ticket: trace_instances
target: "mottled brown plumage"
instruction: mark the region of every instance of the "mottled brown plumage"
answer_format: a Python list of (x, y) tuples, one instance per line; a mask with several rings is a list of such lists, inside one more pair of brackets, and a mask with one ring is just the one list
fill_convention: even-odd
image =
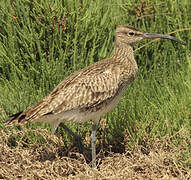
[[(100, 118), (100, 116), (112, 110), (116, 106), (128, 85), (133, 81), (137, 74), (138, 70), (137, 64), (134, 58), (133, 51), (133, 46), (135, 43), (147, 38), (164, 38), (177, 41), (183, 44), (183, 42), (170, 36), (144, 33), (130, 26), (118, 26), (115, 31), (115, 44), (113, 56), (110, 58), (102, 60), (72, 74), (61, 82), (50, 94), (37, 104), (26, 110), (13, 116), (9, 119), (8, 123), (22, 123), (34, 121), (40, 121), (50, 123), (53, 133), (61, 121), (80, 122), (84, 122), (92, 119), (94, 122), (92, 138), (95, 144), (95, 135), (96, 125)], [(96, 152), (92, 152), (92, 158), (94, 159), (95, 153)], [(92, 142), (92, 148), (95, 151), (94, 146)], [(95, 160), (93, 165), (95, 168)]]
[[(61, 82), (52, 92), (41, 101), (37, 104), (26, 110), (11, 122), (14, 123), (22, 123), (32, 121), (40, 121), (49, 122), (52, 126), (54, 130), (57, 128), (54, 127), (55, 121), (61, 121), (61, 120), (77, 122), (84, 122), (91, 119), (97, 119), (106, 111), (112, 110), (113, 106), (111, 108), (110, 105), (112, 103), (116, 104), (119, 100), (118, 96), (121, 97), (122, 93), (127, 85), (132, 82), (136, 75), (138, 70), (137, 65), (134, 59), (132, 47), (125, 43), (121, 43), (120, 36), (116, 39), (115, 50), (114, 54), (111, 58), (102, 60), (72, 74)], [(128, 27), (124, 26), (119, 26), (116, 30), (116, 35), (119, 31), (123, 30), (122, 36), (132, 30)], [(85, 118), (87, 113), (89, 118)], [(59, 119), (55, 119), (57, 115)], [(71, 113), (76, 114), (72, 116)], [(134, 27), (132, 31), (135, 31)], [(139, 31), (136, 32), (141, 34)], [(141, 39), (142, 37), (137, 38)], [(63, 112), (65, 112), (65, 116)]]

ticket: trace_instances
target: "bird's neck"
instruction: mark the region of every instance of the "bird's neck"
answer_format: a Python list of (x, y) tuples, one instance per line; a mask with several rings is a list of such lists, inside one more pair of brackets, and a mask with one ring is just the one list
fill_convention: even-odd
[(136, 62), (134, 58), (133, 47), (129, 45), (117, 46), (116, 44), (115, 48), (113, 56), (112, 56), (115, 62), (116, 63), (120, 66), (123, 72), (124, 77), (128, 82), (131, 78), (133, 80), (136, 76), (138, 69), (137, 63)]
[(122, 46), (115, 45), (113, 57), (116, 60), (114, 61), (118, 61), (124, 64), (125, 66), (126, 62), (128, 64), (136, 65), (137, 64), (134, 58), (134, 56), (133, 47), (129, 45), (122, 45), (124, 46), (120, 45)]
[(133, 47), (129, 45), (125, 45), (121, 46), (115, 45), (114, 50), (114, 52), (113, 57), (123, 61), (124, 60), (127, 58), (131, 60), (132, 59), (134, 59), (133, 48)]

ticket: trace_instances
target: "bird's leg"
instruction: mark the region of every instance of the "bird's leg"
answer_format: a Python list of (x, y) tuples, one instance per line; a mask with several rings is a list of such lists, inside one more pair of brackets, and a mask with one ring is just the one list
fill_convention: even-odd
[(83, 151), (83, 147), (84, 149), (82, 142), (81, 137), (75, 133), (70, 129), (63, 123), (61, 122), (59, 126), (61, 126), (61, 127), (65, 129), (63, 130), (66, 130), (69, 134), (73, 136), (78, 144), (81, 154)]
[(92, 151), (92, 168), (96, 168), (96, 132), (98, 121), (94, 121), (94, 123), (92, 127), (91, 141)]

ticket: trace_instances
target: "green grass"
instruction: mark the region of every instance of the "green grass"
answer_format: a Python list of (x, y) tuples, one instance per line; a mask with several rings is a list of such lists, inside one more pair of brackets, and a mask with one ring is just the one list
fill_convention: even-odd
[[(144, 45), (142, 48), (135, 51), (135, 57), (139, 66), (139, 74), (135, 81), (129, 88), (119, 104), (114, 111), (107, 115), (108, 128), (103, 132), (106, 140), (111, 144), (123, 137), (126, 130), (129, 140), (130, 147), (135, 143), (140, 143), (146, 140), (151, 141), (156, 137), (172, 136), (174, 141), (177, 143), (182, 139), (178, 137), (178, 133), (182, 128), (189, 132), (191, 131), (191, 68), (190, 45), (191, 31), (182, 28), (191, 28), (190, 12), (191, 8), (190, 0), (176, 1), (169, 0), (165, 2), (159, 0), (151, 1), (127, 1), (123, 0), (119, 1), (112, 0), (108, 1), (89, 1), (57, 0), (53, 1), (49, 0), (45, 1), (37, 0), (32, 1), (26, 0), (8, 1), (2, 0), (0, 3), (0, 110), (1, 116), (0, 127), (5, 128), (4, 121), (9, 115), (21, 111), (30, 106), (36, 103), (46, 95), (60, 82), (71, 73), (103, 58), (109, 57), (113, 50), (114, 30), (116, 25), (123, 24), (130, 24), (145, 32), (168, 33), (179, 30), (173, 35), (187, 42), (187, 46), (166, 40), (159, 40), (147, 45), (147, 40), (135, 46), (135, 49)], [(91, 130), (89, 122), (82, 125), (72, 124), (68, 125), (84, 137), (86, 132)], [(190, 135), (184, 135), (189, 139)], [(62, 135), (67, 138), (66, 134)], [(187, 144), (189, 150), (190, 145)]]

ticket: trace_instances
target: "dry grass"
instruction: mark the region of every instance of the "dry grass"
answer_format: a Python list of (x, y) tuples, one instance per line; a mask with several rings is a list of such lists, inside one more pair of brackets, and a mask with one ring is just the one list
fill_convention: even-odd
[[(180, 145), (180, 147), (172, 148), (174, 145), (170, 143), (170, 138), (167, 137), (161, 140), (156, 139), (147, 149), (141, 145), (137, 145), (132, 149), (126, 148), (125, 152), (121, 154), (109, 152), (105, 153), (103, 148), (98, 155), (98, 169), (91, 169), (91, 168), (83, 154), (76, 152), (76, 149), (70, 149), (70, 151), (66, 151), (62, 138), (54, 135), (50, 135), (45, 129), (39, 129), (35, 130), (38, 136), (43, 136), (46, 143), (35, 142), (29, 146), (24, 147), (22, 141), (30, 130), (23, 128), (22, 131), (14, 130), (6, 132), (2, 130), (0, 132), (0, 179), (76, 179), (117, 179), (189, 179), (191, 176), (191, 170), (179, 161), (179, 152), (185, 148)], [(15, 148), (10, 147), (10, 137), (16, 137), (19, 136), (20, 140)], [(103, 154), (108, 154), (107, 156), (103, 156)]]

